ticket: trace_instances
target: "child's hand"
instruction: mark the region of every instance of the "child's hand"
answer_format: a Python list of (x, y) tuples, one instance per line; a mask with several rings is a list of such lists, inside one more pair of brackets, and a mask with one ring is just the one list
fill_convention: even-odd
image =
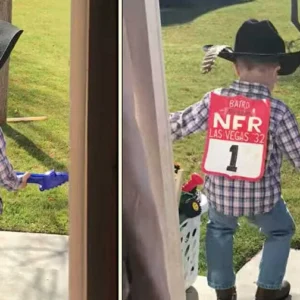
[(22, 176), (22, 182), (19, 188), (20, 189), (24, 189), (27, 185), (27, 181), (31, 174), (27, 172)]

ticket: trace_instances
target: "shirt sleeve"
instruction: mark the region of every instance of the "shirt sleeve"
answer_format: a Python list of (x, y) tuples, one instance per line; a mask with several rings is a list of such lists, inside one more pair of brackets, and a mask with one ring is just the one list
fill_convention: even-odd
[(174, 141), (182, 138), (196, 132), (208, 130), (207, 129), (208, 110), (209, 104), (210, 95), (209, 93), (204, 96), (202, 100), (188, 107), (182, 111), (177, 112), (173, 113), (170, 113), (169, 118), (171, 129), (171, 137), (172, 141)]
[(276, 138), (277, 138), (277, 144), (279, 148), (292, 164), (295, 168), (300, 169), (300, 135), (297, 121), (293, 113), (288, 109), (278, 127)]
[(16, 175), (11, 164), (10, 163), (6, 155), (6, 144), (3, 133), (1, 127), (0, 129), (0, 185), (6, 188), (7, 190), (12, 191), (18, 190), (18, 189), (22, 182), (22, 179)]

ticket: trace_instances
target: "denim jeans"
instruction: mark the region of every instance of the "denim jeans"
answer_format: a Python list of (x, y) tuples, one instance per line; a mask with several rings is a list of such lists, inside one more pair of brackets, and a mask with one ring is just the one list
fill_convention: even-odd
[[(251, 223), (255, 224), (266, 237), (266, 240), (264, 244), (257, 285), (262, 288), (269, 289), (280, 289), (285, 273), (290, 250), (290, 242), (295, 230), (295, 225), (291, 215), (288, 210), (284, 201), (280, 200), (275, 205), (273, 209), (268, 213), (258, 215), (248, 218)], [(235, 274), (233, 268), (233, 237), (238, 225), (238, 218), (221, 214), (212, 208), (209, 208), (209, 221), (207, 225), (206, 242), (206, 253), (208, 270), (208, 274), (207, 278), (209, 286), (215, 289), (226, 289), (235, 286)]]

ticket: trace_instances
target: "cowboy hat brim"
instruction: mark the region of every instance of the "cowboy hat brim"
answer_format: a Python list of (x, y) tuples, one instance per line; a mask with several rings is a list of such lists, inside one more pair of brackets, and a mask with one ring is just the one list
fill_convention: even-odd
[[(278, 75), (289, 75), (295, 72), (296, 70), (300, 65), (300, 51), (298, 52), (289, 53), (269, 54), (262, 54), (239, 52), (235, 52), (229, 47), (228, 47), (224, 49), (217, 55), (220, 57), (226, 60), (233, 62), (235, 62), (237, 57), (240, 56), (246, 55), (256, 57), (254, 56), (264, 57), (262, 56), (271, 57), (277, 57), (279, 61), (280, 66), (280, 70), (278, 71)], [(202, 49), (206, 52), (214, 45), (205, 45)]]
[(18, 28), (10, 23), (0, 20), (0, 69), (2, 68), (5, 63), (8, 59), (17, 42), (23, 31)]

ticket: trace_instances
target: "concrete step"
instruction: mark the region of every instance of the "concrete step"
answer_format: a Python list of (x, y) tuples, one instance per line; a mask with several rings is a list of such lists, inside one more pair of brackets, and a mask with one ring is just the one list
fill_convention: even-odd
[(214, 290), (210, 288), (207, 284), (207, 280), (206, 277), (202, 276), (198, 276), (196, 281), (193, 286), (186, 291), (186, 300), (216, 300), (216, 298)]
[(2, 267), (1, 265), (0, 278), (0, 299), (4, 300), (67, 300), (68, 298), (68, 282), (67, 284), (68, 277), (65, 272), (54, 269), (23, 267), (16, 268)]
[[(256, 288), (255, 282), (257, 279), (261, 254), (260, 252), (237, 273), (237, 282), (238, 300), (253, 300)], [(291, 250), (288, 266), (287, 265), (286, 279), (290, 282), (292, 286), (290, 299), (295, 300), (300, 300), (300, 287), (299, 283), (300, 261), (300, 251), (295, 250)], [(215, 291), (208, 287), (206, 277), (199, 276), (191, 289), (187, 290), (186, 297), (187, 300), (216, 300)]]
[[(253, 258), (238, 272), (237, 277), (237, 284), (239, 299), (252, 300), (254, 299), (248, 296), (253, 295), (256, 289), (256, 283), (258, 273), (261, 256), (261, 252)], [(291, 299), (296, 300), (300, 300), (300, 287), (299, 283), (300, 261), (300, 251), (295, 250), (291, 250), (286, 272), (285, 278), (290, 282), (292, 287), (291, 290)], [(276, 262), (273, 263), (276, 264)]]
[(68, 236), (39, 234), (8, 232), (0, 232), (0, 296), (0, 300), (64, 300), (68, 299)]

